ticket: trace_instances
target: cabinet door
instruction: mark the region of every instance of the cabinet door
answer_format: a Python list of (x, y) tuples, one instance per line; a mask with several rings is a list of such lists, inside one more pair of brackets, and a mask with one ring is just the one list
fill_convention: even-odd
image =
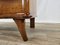
[(23, 12), (22, 5), (22, 0), (0, 0), (0, 14), (7, 14), (18, 13), (22, 13)]

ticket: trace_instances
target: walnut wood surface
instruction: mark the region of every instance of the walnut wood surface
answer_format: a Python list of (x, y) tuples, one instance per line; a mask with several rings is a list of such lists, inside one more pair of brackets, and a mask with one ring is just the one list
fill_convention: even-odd
[(27, 41), (28, 39), (26, 35), (25, 28), (25, 19), (17, 20), (14, 19), (16, 23), (20, 33), (21, 33), (21, 35), (24, 41)]
[(22, 12), (22, 0), (7, 0), (9, 1), (5, 0), (0, 0), (0, 14), (9, 14), (14, 13), (18, 13)]
[(0, 0), (0, 15), (9, 14), (13, 14), (20, 13), (24, 13), (29, 14), (29, 0), (24, 0), (24, 3), (22, 3), (22, 0)]
[[(15, 21), (19, 30), (19, 32), (20, 32), (22, 37), (24, 41), (27, 41), (28, 40), (25, 30), (25, 19), (27, 18), (31, 18), (29, 11), (29, 0), (23, 0), (25, 2), (23, 3), (22, 4), (22, 0), (4, 0), (0, 0), (0, 18), (13, 18)], [(34, 26), (34, 19), (29, 20), (31, 21), (31, 24), (30, 24), (33, 28)]]

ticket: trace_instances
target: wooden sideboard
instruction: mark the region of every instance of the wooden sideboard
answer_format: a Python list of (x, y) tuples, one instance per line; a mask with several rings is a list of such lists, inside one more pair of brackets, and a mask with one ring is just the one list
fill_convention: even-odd
[(28, 40), (25, 30), (25, 19), (30, 19), (30, 27), (33, 28), (35, 27), (35, 18), (32, 18), (32, 16), (30, 16), (30, 9), (29, 11), (30, 7), (29, 1), (31, 0), (0, 0), (0, 18), (13, 18), (16, 23), (20, 33), (21, 33), (21, 35), (24, 41), (27, 41)]

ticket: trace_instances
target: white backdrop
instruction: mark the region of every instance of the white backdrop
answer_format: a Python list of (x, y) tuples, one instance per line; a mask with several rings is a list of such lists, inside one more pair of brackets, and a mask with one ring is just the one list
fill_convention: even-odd
[(60, 0), (38, 0), (37, 3), (38, 1), (37, 6), (37, 10), (38, 14), (37, 12), (38, 16), (36, 20), (36, 22), (38, 22), (42, 23), (40, 22), (45, 23), (60, 23)]
[[(37, 0), (36, 3), (37, 4), (36, 7), (38, 8), (35, 9), (37, 14), (35, 15), (37, 15), (36, 20), (36, 22), (41, 23), (60, 23), (60, 0)], [(9, 22), (13, 22), (13, 20), (0, 20), (2, 23), (2, 21), (7, 22), (8, 21)], [(29, 22), (29, 20), (25, 20), (28, 22)], [(35, 2), (34, 0), (33, 2)], [(37, 10), (36, 11), (36, 9), (37, 9)]]

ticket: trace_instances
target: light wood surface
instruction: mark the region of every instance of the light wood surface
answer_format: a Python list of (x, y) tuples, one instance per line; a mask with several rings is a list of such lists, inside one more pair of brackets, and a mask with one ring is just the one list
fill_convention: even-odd
[(26, 28), (27, 34), (29, 38), (27, 42), (24, 42), (21, 37), (20, 32), (19, 32), (17, 27), (15, 23), (14, 22), (10, 23), (0, 22), (0, 45), (60, 45), (60, 22), (59, 24), (55, 24), (51, 23), (52, 24), (48, 23), (43, 24), (45, 23), (36, 24), (36, 28), (35, 29), (29, 28), (29, 23), (26, 23)]

